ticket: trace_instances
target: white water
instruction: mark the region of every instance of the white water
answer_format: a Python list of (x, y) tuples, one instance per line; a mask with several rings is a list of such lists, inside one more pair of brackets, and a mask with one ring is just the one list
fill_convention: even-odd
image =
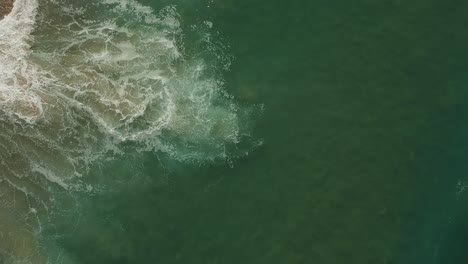
[(11, 13), (0, 21), (0, 174), (1, 207), (16, 213), (25, 225), (39, 225), (39, 233), (43, 220), (31, 215), (41, 214), (50, 219), (58, 205), (53, 193), (60, 192), (85, 192), (98, 190), (87, 179), (87, 174), (93, 167), (107, 160), (124, 158), (127, 152), (153, 151), (186, 162), (200, 163), (217, 160), (228, 160), (242, 154), (235, 146), (246, 136), (239, 116), (246, 116), (253, 108), (240, 108), (224, 90), (220, 68), (229, 64), (229, 57), (214, 47), (205, 31), (199, 41), (203, 50), (187, 53), (183, 44), (183, 31), (175, 7), (169, 7), (157, 12), (132, 0), (62, 1), (17, 0)]
[[(239, 108), (223, 90), (223, 82), (218, 72), (211, 70), (219, 61), (207, 61), (202, 57), (187, 57), (181, 44), (182, 32), (175, 9), (169, 6), (157, 15), (149, 8), (132, 1), (104, 1), (100, 3), (73, 5), (66, 1), (57, 2), (49, 1), (42, 3), (35, 30), (37, 2), (30, 0), (21, 0), (16, 2), (13, 12), (1, 22), (2, 36), (0, 44), (2, 60), (0, 76), (0, 120), (5, 128), (0, 134), (0, 145), (4, 150), (2, 156), (20, 155), (22, 164), (19, 170), (6, 165), (13, 175), (21, 177), (34, 173), (63, 188), (80, 188), (69, 184), (86, 173), (92, 163), (99, 159), (123, 153), (122, 144), (132, 143), (135, 150), (164, 152), (176, 159), (193, 162), (230, 158), (226, 147), (239, 143), (242, 135), (239, 125)], [(215, 54), (220, 60), (225, 59), (224, 54)]]
[(38, 2), (29, 0), (18, 0), (15, 4), (10, 14), (0, 21), (0, 60), (2, 63), (0, 65), (0, 108), (4, 114), (9, 115), (10, 119), (14, 116), (18, 117), (29, 123), (33, 123), (42, 113), (41, 100), (35, 91), (40, 90), (41, 85), (38, 81), (35, 67), (28, 63), (28, 57), (30, 53), (31, 34), (34, 28)]

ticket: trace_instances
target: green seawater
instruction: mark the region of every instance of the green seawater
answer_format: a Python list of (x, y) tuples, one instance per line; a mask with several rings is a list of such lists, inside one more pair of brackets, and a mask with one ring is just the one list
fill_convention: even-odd
[[(24, 78), (35, 94), (17, 94), (18, 101), (40, 97), (30, 107), (10, 106), (0, 85), (0, 173), (1, 179), (0, 230), (0, 263), (100, 263), (215, 264), (345, 264), (466, 264), (468, 236), (468, 136), (468, 47), (468, 4), (460, 1), (351, 1), (295, 0), (291, 1), (241, 0), (139, 0), (140, 13), (134, 5), (111, 9), (129, 1), (110, 1), (106, 4), (89, 5), (90, 1), (40, 1), (31, 45), (30, 64), (13, 76), (19, 85)], [(38, 68), (44, 77), (37, 89), (29, 72)], [(168, 120), (165, 115), (174, 104), (177, 111)], [(156, 22), (140, 18), (152, 14)], [(45, 114), (35, 114), (41, 104)]]

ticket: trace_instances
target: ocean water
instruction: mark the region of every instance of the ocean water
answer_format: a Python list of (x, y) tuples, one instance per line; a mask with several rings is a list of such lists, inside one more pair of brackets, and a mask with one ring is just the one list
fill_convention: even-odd
[(466, 263), (468, 168), (466, 164), (468, 126), (464, 119), (468, 111), (466, 31), (468, 4), (424, 0), (405, 3), (398, 1), (323, 1), (137, 0), (17, 0), (11, 13), (0, 22), (0, 263), (357, 263)]

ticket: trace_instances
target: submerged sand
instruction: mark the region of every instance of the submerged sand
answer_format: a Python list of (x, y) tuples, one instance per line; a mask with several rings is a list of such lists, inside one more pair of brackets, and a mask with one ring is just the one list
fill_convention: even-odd
[(14, 0), (0, 0), (0, 19), (1, 19), (10, 12), (13, 6)]

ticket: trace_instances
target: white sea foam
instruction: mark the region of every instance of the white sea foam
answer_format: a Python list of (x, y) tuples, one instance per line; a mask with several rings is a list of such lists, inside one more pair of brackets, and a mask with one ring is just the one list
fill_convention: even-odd
[[(0, 22), (0, 187), (3, 193), (23, 193), (26, 208), (48, 210), (46, 204), (54, 200), (52, 193), (56, 190), (79, 191), (96, 191), (87, 180), (88, 171), (99, 162), (121, 156), (128, 152), (154, 151), (188, 163), (228, 159), (239, 154), (237, 146), (245, 135), (240, 118), (252, 109), (239, 107), (231, 97), (224, 91), (222, 77), (217, 66), (226, 67), (230, 64), (229, 57), (211, 44), (209, 35), (204, 33), (199, 42), (205, 42), (202, 49), (189, 54), (183, 42), (182, 26), (175, 8), (171, 6), (157, 12), (132, 0), (73, 1), (67, 0), (57, 1), (17, 0), (11, 13)], [(196, 54), (212, 53), (209, 57)], [(211, 22), (205, 25), (208, 29), (213, 26)]]
[[(121, 153), (120, 144), (133, 142), (136, 150), (164, 152), (177, 159), (193, 162), (226, 158), (226, 146), (240, 142), (241, 134), (238, 115), (240, 109), (223, 91), (221, 76), (206, 66), (217, 62), (186, 55), (182, 43), (182, 30), (175, 7), (168, 7), (158, 13), (132, 0), (104, 0), (100, 2), (74, 3), (67, 1), (43, 1), (40, 8), (41, 12), (37, 17), (38, 3), (33, 0), (18, 0), (11, 14), (1, 21), (0, 55), (2, 62), (0, 72), (0, 120), (4, 128), (0, 135), (0, 144), (6, 152), (2, 156), (3, 160), (17, 156), (23, 164), (17, 169), (4, 161), (4, 165), (13, 175), (36, 174), (63, 188), (80, 188), (76, 178), (83, 175), (92, 163), (105, 155)], [(31, 33), (35, 30), (34, 39)]]
[(41, 85), (37, 79), (36, 69), (28, 61), (28, 57), (30, 53), (31, 34), (34, 28), (36, 14), (38, 6), (37, 0), (17, 0), (10, 14), (0, 21), (0, 108), (4, 114), (18, 117), (29, 123), (34, 123), (42, 113), (42, 107), (41, 100), (36, 91), (41, 90)]

